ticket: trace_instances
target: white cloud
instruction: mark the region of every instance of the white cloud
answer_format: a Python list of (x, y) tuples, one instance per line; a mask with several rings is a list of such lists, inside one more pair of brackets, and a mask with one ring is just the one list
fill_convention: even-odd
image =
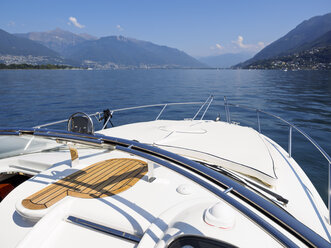
[(216, 46), (211, 46), (210, 49), (213, 50), (218, 50), (219, 51), (224, 49), (224, 48), (221, 44), (217, 43), (217, 44), (214, 45)]
[(256, 44), (244, 44), (244, 40), (243, 36), (239, 35), (236, 41), (233, 41), (231, 42), (237, 46), (237, 48), (243, 49), (241, 50), (255, 51), (255, 52), (260, 50), (265, 47), (265, 46), (264, 42), (259, 42)]
[(242, 48), (247, 48), (251, 45), (246, 45), (243, 43), (243, 39), (244, 40), (242, 36), (239, 35), (236, 41), (231, 41), (239, 47)]
[(223, 50), (223, 46), (219, 45), (221, 44), (216, 44), (216, 48), (221, 50), (222, 48)]
[(121, 28), (121, 25), (116, 25), (116, 27), (118, 30), (119, 31), (123, 31), (124, 30), (122, 26)]
[(69, 25), (73, 24), (75, 27), (79, 28), (83, 28), (86, 26), (81, 24), (80, 24), (75, 17), (69, 17), (69, 20), (68, 25)]
[(7, 25), (7, 26), (12, 27), (13, 27), (17, 24), (13, 21), (10, 21)]
[(266, 46), (267, 44), (261, 41), (256, 43), (257, 44), (245, 44), (243, 36), (239, 35), (236, 40), (227, 42), (217, 43), (216, 44), (209, 47), (211, 55), (217, 55), (229, 53), (235, 53), (233, 54), (240, 53), (245, 53), (254, 54), (258, 52)]
[(258, 45), (261, 49), (265, 47), (265, 43), (263, 42), (258, 42)]

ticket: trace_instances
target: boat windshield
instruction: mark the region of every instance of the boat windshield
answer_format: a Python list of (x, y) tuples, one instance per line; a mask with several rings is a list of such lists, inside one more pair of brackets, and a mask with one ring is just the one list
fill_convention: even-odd
[[(60, 139), (62, 138), (48, 137), (46, 138), (41, 136), (29, 135), (5, 135), (0, 137), (0, 159), (17, 156), (34, 153), (44, 152), (51, 151), (60, 151), (69, 150), (70, 141), (66, 141), (66, 138)], [(79, 148), (96, 148), (95, 145), (78, 142), (79, 144)], [(77, 141), (74, 142), (77, 144)]]

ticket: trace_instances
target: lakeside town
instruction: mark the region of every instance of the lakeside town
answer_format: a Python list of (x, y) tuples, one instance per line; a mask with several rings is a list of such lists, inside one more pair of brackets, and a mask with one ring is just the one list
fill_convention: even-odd
[(263, 69), (288, 70), (331, 70), (331, 63), (330, 58), (331, 50), (331, 46), (326, 46), (328, 47), (323, 47), (310, 49), (302, 52), (298, 52), (293, 54), (280, 57), (272, 59), (264, 60), (253, 63), (248, 66), (242, 69)]

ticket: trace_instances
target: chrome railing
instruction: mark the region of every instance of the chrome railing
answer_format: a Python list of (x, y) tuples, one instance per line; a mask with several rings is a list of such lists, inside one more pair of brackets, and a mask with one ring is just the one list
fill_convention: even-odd
[(230, 111), (229, 106), (235, 107), (237, 108), (255, 111), (257, 116), (257, 129), (261, 134), (260, 113), (262, 113), (269, 116), (279, 120), (289, 126), (288, 145), (288, 150), (289, 158), (293, 157), (292, 156), (292, 137), (293, 129), (295, 130), (308, 140), (323, 156), (327, 161), (328, 163), (328, 201), (329, 219), (329, 223), (331, 226), (331, 159), (327, 152), (312, 138), (305, 132), (303, 130), (296, 126), (292, 123), (278, 116), (263, 110), (253, 108), (237, 104), (229, 104), (225, 96), (224, 99), (224, 103), (227, 123), (231, 123)]
[[(190, 119), (195, 120), (202, 110), (204, 109), (204, 111), (200, 119), (201, 120), (203, 119), (209, 108), (214, 99), (213, 95), (210, 95), (206, 100), (205, 102), (186, 102), (168, 103), (160, 104), (144, 105), (132, 107), (123, 108), (110, 110), (111, 115), (112, 115), (117, 112), (129, 111), (130, 110), (149, 108), (156, 107), (162, 107), (161, 111), (160, 111), (155, 119), (156, 121), (160, 118), (166, 107), (170, 106), (181, 105), (197, 105), (202, 104), (198, 110), (195, 114), (195, 115)], [(68, 119), (65, 119), (57, 121), (48, 123), (32, 127), (38, 129), (47, 127), (59, 124), (64, 123), (68, 121)], [(90, 117), (96, 117), (97, 120), (99, 120), (102, 114), (102, 112), (97, 112), (87, 115)], [(104, 129), (107, 125), (107, 124), (110, 120), (109, 118), (106, 123), (103, 125), (102, 129)]]

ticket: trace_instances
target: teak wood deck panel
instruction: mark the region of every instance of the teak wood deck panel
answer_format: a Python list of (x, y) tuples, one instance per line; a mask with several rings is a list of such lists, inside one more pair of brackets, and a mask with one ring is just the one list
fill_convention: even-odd
[(34, 210), (37, 209), (44, 209), (51, 206), (60, 200), (67, 196), (72, 196), (80, 198), (100, 198), (117, 194), (131, 187), (147, 173), (147, 163), (143, 161), (135, 159), (122, 158), (120, 159), (111, 159), (96, 163), (74, 173), (54, 183), (35, 193), (22, 201), (22, 205), (26, 208)]

